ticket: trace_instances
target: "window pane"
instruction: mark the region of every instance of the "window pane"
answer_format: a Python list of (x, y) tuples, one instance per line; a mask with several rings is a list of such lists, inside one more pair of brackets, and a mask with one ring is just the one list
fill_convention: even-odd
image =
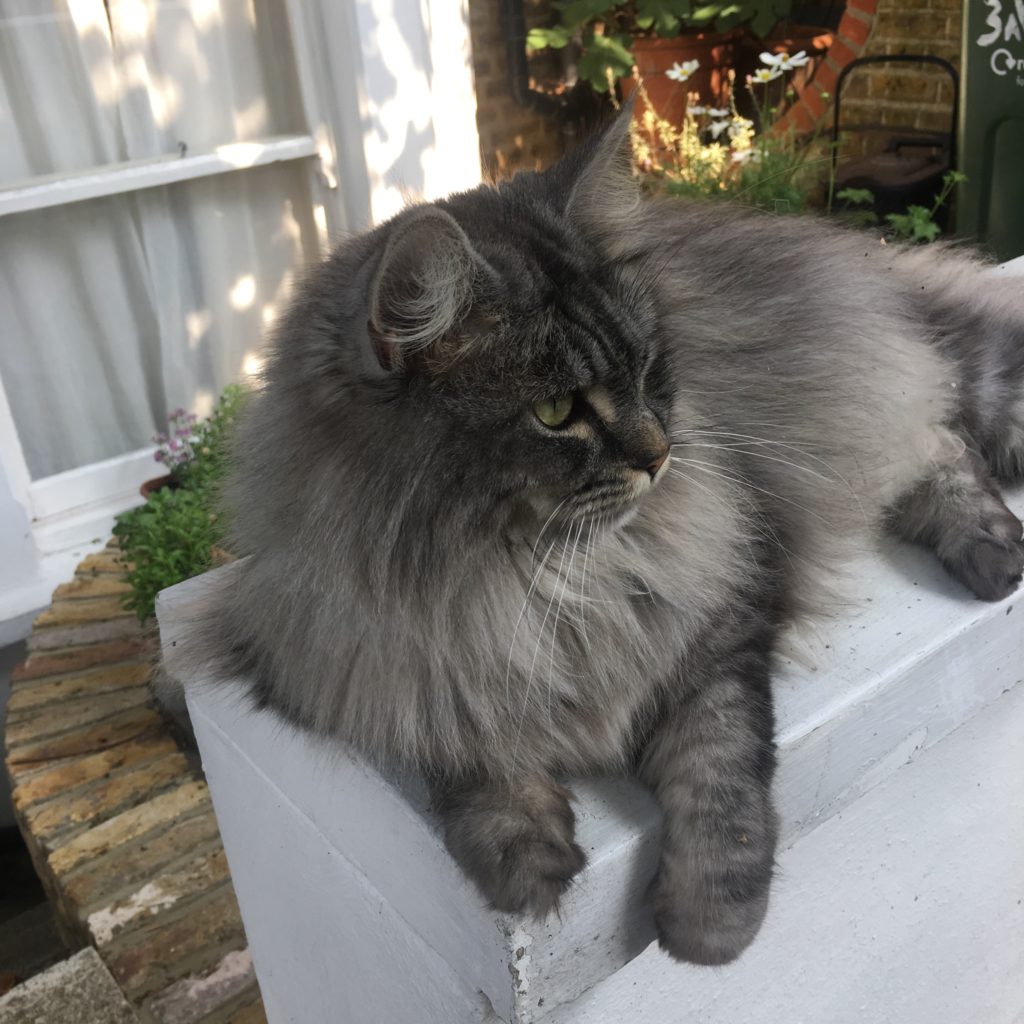
[(0, 235), (0, 315), (5, 325), (0, 346), (0, 372), (33, 480), (145, 446), (170, 410), (180, 405), (207, 412), (220, 389), (252, 367), (265, 327), (282, 305), (296, 269), (317, 250), (304, 164), (293, 161), (156, 189), (6, 217)]

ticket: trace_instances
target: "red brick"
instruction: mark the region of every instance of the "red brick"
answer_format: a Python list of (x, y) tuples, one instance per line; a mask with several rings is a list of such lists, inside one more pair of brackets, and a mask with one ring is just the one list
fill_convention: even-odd
[[(194, 806), (186, 806), (183, 819), (162, 823), (163, 831), (139, 836), (132, 833), (129, 840), (96, 857), (88, 857), (61, 879), (66, 899), (84, 921), (91, 910), (137, 890), (157, 875), (167, 873), (168, 866), (205, 848), (222, 850), (217, 822), (207, 803), (200, 802), (198, 814)], [(50, 861), (61, 864), (66, 861), (59, 850)]]
[(63, 875), (84, 864), (91, 864), (99, 858), (124, 845), (169, 828), (188, 815), (213, 812), (206, 784), (200, 780), (191, 780), (182, 785), (130, 810), (126, 811), (79, 835), (50, 855), (48, 864), (51, 870), (59, 876)]
[(55, 589), (52, 600), (80, 599), (98, 597), (115, 596), (130, 592), (130, 584), (123, 578), (110, 574), (98, 574), (94, 576), (75, 577), (72, 581), (62, 584)]
[(84, 623), (134, 617), (134, 613), (125, 607), (120, 596), (53, 601), (52, 605), (37, 617), (34, 623), (34, 629), (66, 626)]
[(12, 776), (17, 775), (19, 768), (30, 768), (56, 759), (90, 754), (132, 739), (165, 726), (160, 714), (148, 706), (140, 706), (115, 715), (86, 729), (82, 729), (23, 745), (8, 753), (7, 763)]
[(129, 663), (107, 666), (65, 677), (48, 678), (41, 682), (23, 683), (16, 688), (8, 703), (8, 721), (12, 720), (21, 714), (37, 711), (41, 706), (84, 696), (94, 696), (145, 684), (149, 680), (152, 669), (147, 663)]
[(816, 121), (820, 118), (829, 105), (822, 95), (821, 90), (812, 86), (805, 90), (801, 98), (801, 105), (806, 108), (812, 118)]
[(21, 714), (6, 726), (6, 737), (8, 748), (13, 752), (26, 744), (63, 733), (76, 732), (85, 727), (101, 722), (118, 713), (147, 703), (152, 695), (147, 685), (140, 685), (100, 695), (87, 694), (81, 697), (31, 709), (31, 713)]
[(129, 571), (133, 568), (132, 564), (124, 560), (119, 551), (109, 550), (90, 555), (77, 566), (76, 573), (82, 575), (100, 573), (117, 573), (122, 575)]
[(853, 9), (869, 14), (874, 14), (878, 6), (878, 0), (847, 0), (847, 10)]
[(861, 48), (857, 45), (854, 49), (846, 42), (842, 39), (836, 39), (833, 43), (828, 52), (828, 56), (835, 61), (839, 68), (845, 67), (851, 61), (857, 57)]
[(831, 60), (827, 60), (818, 66), (812, 83), (819, 85), (821, 89), (834, 95), (838, 76), (838, 68)]
[(168, 736), (154, 735), (116, 746), (98, 753), (60, 762), (54, 767), (36, 773), (14, 788), (12, 796), (16, 808), (23, 809), (84, 784), (101, 779), (114, 771), (136, 765), (160, 756), (176, 752), (176, 743)]
[(35, 654), (15, 668), (10, 677), (13, 683), (55, 675), (64, 675), (102, 665), (140, 659), (152, 655), (152, 644), (141, 638), (89, 645), (58, 653)]
[(130, 934), (125, 941), (128, 948), (113, 950), (105, 956), (107, 966), (130, 998), (137, 1001), (188, 974), (214, 969), (233, 943), (235, 949), (244, 944), (244, 932), (235, 897), (230, 885), (226, 885), (201, 904), (188, 906), (188, 914), (166, 922), (161, 914), (156, 917), (152, 925)]
[(177, 783), (185, 782), (189, 777), (188, 763), (182, 754), (175, 752), (93, 783), (29, 808), (22, 813), (26, 827), (36, 841), (50, 851), (60, 844), (62, 838), (75, 834), (110, 818), (155, 796)]
[(870, 31), (871, 23), (856, 16), (848, 10), (842, 17), (839, 27), (839, 34), (852, 44), (862, 46), (867, 40)]

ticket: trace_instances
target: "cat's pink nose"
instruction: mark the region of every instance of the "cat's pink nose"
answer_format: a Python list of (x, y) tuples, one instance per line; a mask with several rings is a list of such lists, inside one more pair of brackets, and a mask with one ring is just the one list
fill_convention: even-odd
[(652, 479), (655, 477), (667, 459), (669, 454), (669, 446), (665, 443), (663, 447), (658, 453), (653, 454), (646, 467), (647, 471)]

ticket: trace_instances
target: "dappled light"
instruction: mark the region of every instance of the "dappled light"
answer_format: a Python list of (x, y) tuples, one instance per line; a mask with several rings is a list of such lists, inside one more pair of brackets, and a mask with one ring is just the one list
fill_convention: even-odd
[(252, 305), (256, 292), (255, 278), (250, 274), (240, 277), (230, 291), (230, 300), (233, 308), (240, 311), (247, 309)]

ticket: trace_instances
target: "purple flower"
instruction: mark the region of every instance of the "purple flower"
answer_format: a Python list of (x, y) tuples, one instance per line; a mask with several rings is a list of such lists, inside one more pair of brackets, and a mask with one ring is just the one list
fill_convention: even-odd
[(165, 462), (165, 454), (160, 450), (154, 451), (154, 460), (158, 462)]

